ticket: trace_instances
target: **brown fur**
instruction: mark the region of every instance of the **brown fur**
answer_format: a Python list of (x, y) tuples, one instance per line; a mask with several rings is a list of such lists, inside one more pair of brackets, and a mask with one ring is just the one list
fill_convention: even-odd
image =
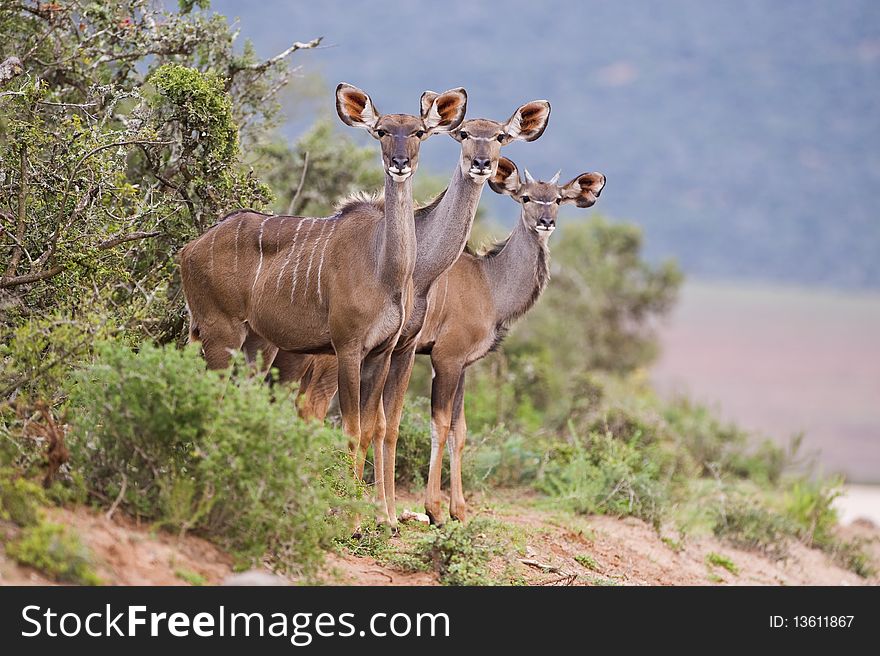
[(392, 351), (412, 303), (412, 275), (416, 252), (411, 186), (421, 142), (437, 129), (438, 119), (453, 127), (463, 118), (465, 96), (462, 89), (437, 96), (440, 101), (450, 96), (461, 99), (459, 114), (440, 114), (439, 119), (404, 115), (379, 115), (366, 93), (343, 83), (337, 89), (337, 109), (344, 123), (368, 130), (380, 142), (385, 171), (385, 202), (380, 210), (370, 201), (359, 199), (346, 204), (336, 215), (325, 219), (271, 216), (251, 211), (236, 211), (180, 251), (181, 276), (191, 318), (191, 337), (201, 342), (209, 368), (225, 368), (231, 352), (243, 348), (251, 361), (262, 352), (264, 362), (271, 363), (279, 349), (300, 353), (335, 353), (344, 427), (350, 438), (358, 476), (362, 469), (369, 438), (376, 425), (384, 425), (380, 401)]

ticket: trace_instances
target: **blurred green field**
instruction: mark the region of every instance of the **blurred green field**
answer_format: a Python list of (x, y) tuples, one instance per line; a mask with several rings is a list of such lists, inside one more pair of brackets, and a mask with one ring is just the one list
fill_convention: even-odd
[(876, 294), (700, 282), (686, 283), (678, 306), (662, 330), (662, 355), (652, 371), (654, 380), (665, 395), (684, 390), (699, 400), (715, 404), (724, 416), (783, 442), (798, 431), (805, 431), (804, 452), (818, 452), (818, 461), (823, 472), (843, 472), (851, 482), (880, 483), (880, 295)]

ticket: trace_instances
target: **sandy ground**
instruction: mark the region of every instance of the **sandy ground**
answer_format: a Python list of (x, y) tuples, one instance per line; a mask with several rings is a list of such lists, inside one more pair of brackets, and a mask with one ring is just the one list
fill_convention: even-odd
[[(513, 576), (530, 585), (860, 585), (880, 583), (880, 579), (865, 580), (833, 563), (827, 555), (795, 542), (790, 544), (788, 558), (781, 560), (729, 547), (712, 537), (691, 537), (681, 546), (664, 542), (650, 526), (635, 518), (621, 519), (600, 516), (584, 517), (535, 509), (533, 496), (521, 493), (504, 493), (488, 498), (476, 496), (472, 504), (476, 516), (492, 517), (519, 527), (526, 536), (525, 551), (494, 559), (490, 566), (495, 575)], [(95, 555), (98, 573), (105, 582), (120, 585), (188, 585), (193, 573), (203, 578), (206, 584), (219, 584), (232, 573), (232, 558), (211, 544), (194, 536), (179, 537), (163, 532), (155, 532), (120, 515), (109, 520), (102, 514), (83, 508), (73, 510), (51, 509), (51, 520), (74, 527)], [(324, 582), (348, 585), (438, 585), (438, 579), (433, 573), (404, 573), (379, 563), (373, 558), (329, 553), (323, 573)], [(52, 583), (41, 574), (10, 561), (0, 549), (0, 584), (43, 585)], [(861, 520), (843, 530), (848, 537), (859, 536), (866, 540), (875, 561), (880, 566), (880, 529)], [(737, 573), (706, 564), (709, 553), (724, 555), (736, 565)], [(419, 509), (419, 497), (403, 493), (400, 508)], [(595, 567), (587, 567), (575, 557), (588, 555)], [(399, 547), (402, 539), (394, 539)]]

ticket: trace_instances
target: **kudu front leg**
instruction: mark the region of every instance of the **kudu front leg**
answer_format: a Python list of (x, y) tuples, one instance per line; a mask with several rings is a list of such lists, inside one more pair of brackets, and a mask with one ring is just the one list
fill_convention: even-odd
[(361, 375), (361, 451), (365, 453), (371, 442), (373, 446), (376, 502), (378, 507), (379, 521), (393, 526), (395, 522), (389, 517), (386, 501), (384, 476), (385, 470), (383, 445), (386, 426), (386, 422), (382, 399), (382, 394), (389, 370), (391, 355), (390, 349), (369, 354), (363, 363)]
[(362, 480), (365, 454), (361, 449), (361, 421), (360, 417), (361, 403), (360, 399), (362, 351), (359, 346), (337, 351), (338, 387), (339, 401), (342, 418), (343, 429), (348, 437), (350, 452), (355, 475), (358, 480)]
[(465, 372), (461, 372), (453, 405), (453, 419), (448, 446), (450, 458), (450, 514), (452, 518), (464, 522), (467, 517), (467, 505), (464, 497), (462, 479), (462, 459), (467, 433), (466, 421), (464, 408)]
[(395, 477), (396, 455), (396, 447), (405, 398), (415, 358), (415, 345), (403, 351), (397, 351), (392, 355), (389, 373), (384, 388), (382, 400), (386, 419), (386, 424), (383, 448), (385, 497), (388, 515), (394, 528), (397, 524)]
[(431, 452), (429, 472), (426, 492), (425, 509), (432, 524), (440, 524), (442, 463), (444, 450), (451, 426), (453, 404), (461, 371), (461, 367), (437, 367), (435, 362), (432, 385), (431, 410), (432, 414), (431, 423)]

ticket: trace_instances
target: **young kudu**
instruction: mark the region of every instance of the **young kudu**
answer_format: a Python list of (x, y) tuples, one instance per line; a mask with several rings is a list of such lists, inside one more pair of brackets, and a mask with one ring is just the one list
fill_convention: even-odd
[[(412, 369), (419, 335), (428, 309), (428, 298), (435, 281), (452, 266), (463, 252), (477, 209), (484, 182), (496, 173), (501, 147), (515, 140), (533, 141), (542, 135), (549, 119), (550, 104), (541, 100), (521, 105), (505, 123), (484, 119), (468, 119), (452, 135), (461, 145), (461, 154), (448, 187), (434, 202), (415, 211), (417, 254), (413, 278), (413, 311), (408, 315), (393, 353), (382, 397), (384, 411), (374, 425), (373, 443), (374, 452), (383, 451), (376, 459), (376, 490), (383, 519), (393, 527), (396, 523), (394, 468), (399, 427), (405, 395)], [(323, 417), (335, 390), (332, 381), (336, 378), (332, 359), (280, 352), (274, 362), (282, 381), (298, 380), (304, 391), (299, 404), (305, 415)], [(426, 93), (422, 100), (423, 106), (433, 100), (433, 94)]]
[(433, 134), (457, 129), (465, 115), (467, 98), (464, 89), (423, 95), (420, 117), (403, 114), (380, 115), (367, 93), (348, 84), (339, 84), (336, 94), (337, 113), (347, 125), (364, 129), (380, 142), (385, 174), (384, 204), (380, 206), (365, 200), (352, 200), (327, 219), (267, 215), (245, 210), (233, 213), (181, 250), (181, 275), (191, 317), (190, 338), (201, 341), (209, 368), (227, 367), (231, 352), (242, 348), (246, 339), (261, 343), (265, 361), (270, 363), (279, 348), (291, 352), (335, 354), (343, 424), (355, 457), (356, 472), (360, 475), (369, 438), (381, 409), (381, 395), (392, 352), (412, 303), (412, 276), (416, 258), (416, 236), (413, 216), (412, 175), (417, 169), (420, 143)]
[(549, 182), (537, 182), (527, 173), (523, 183), (513, 162), (502, 157), (496, 175), (488, 182), (495, 192), (509, 195), (522, 206), (519, 220), (507, 239), (480, 255), (466, 251), (446, 275), (437, 281), (431, 299), (431, 308), (419, 339), (418, 354), (430, 354), (433, 370), (431, 404), (432, 408), (432, 448), (425, 507), (432, 522), (437, 523), (440, 517), (441, 471), (444, 445), (448, 442), (451, 475), (450, 514), (454, 519), (463, 520), (467, 517), (461, 478), (461, 460), (466, 437), (464, 398), (466, 368), (496, 348), (504, 338), (510, 324), (530, 309), (542, 293), (549, 278), (548, 238), (555, 228), (559, 205), (571, 203), (586, 209), (595, 203), (606, 182), (601, 173), (583, 173), (564, 185), (557, 185), (558, 174)]

